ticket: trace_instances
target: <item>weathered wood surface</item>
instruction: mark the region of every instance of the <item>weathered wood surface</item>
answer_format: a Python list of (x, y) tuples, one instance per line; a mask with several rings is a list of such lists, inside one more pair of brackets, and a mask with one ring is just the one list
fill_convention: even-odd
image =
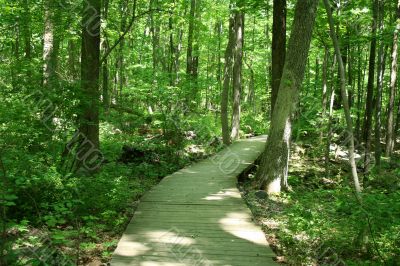
[(194, 164), (167, 177), (143, 197), (139, 206), (133, 218), (120, 241), (111, 261), (112, 266), (133, 265), (149, 266), (154, 265), (160, 266), (201, 265), (261, 265), (265, 266), (278, 264), (271, 259), (275, 256), (269, 247), (262, 230), (252, 222), (251, 213), (242, 199), (236, 185), (238, 175), (251, 166), (264, 149), (266, 137), (257, 137), (249, 139), (238, 141), (211, 158)]

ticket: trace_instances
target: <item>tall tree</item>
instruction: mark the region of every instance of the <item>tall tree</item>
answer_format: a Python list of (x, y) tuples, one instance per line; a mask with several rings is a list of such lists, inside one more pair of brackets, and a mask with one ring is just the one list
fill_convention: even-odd
[(243, 51), (244, 37), (244, 23), (245, 17), (240, 0), (238, 0), (236, 8), (234, 12), (234, 24), (235, 40), (234, 55), (233, 78), (233, 107), (232, 116), (231, 139), (236, 141), (239, 137), (240, 124), (241, 102), (242, 80)]
[(31, 25), (31, 17), (30, 4), (29, 0), (23, 0), (22, 3), (22, 9), (23, 7), (22, 16), (22, 36), (24, 41), (24, 45), (25, 59), (27, 60), (31, 60), (32, 56), (31, 41), (32, 36)]
[(197, 81), (198, 75), (199, 55), (198, 32), (198, 26), (200, 14), (200, 4), (201, 4), (200, 0), (191, 0), (190, 3), (189, 19), (188, 34), (186, 65), (186, 73), (188, 81), (190, 86), (190, 90), (189, 94), (193, 94), (187, 98), (191, 97), (193, 99), (187, 99), (188, 102), (192, 100), (196, 100), (198, 96), (198, 85)]
[(216, 25), (215, 24), (218, 41), (216, 56), (217, 62), (217, 70), (216, 78), (217, 76), (218, 88), (220, 92), (222, 89), (222, 72), (221, 53), (221, 47), (222, 39), (221, 41), (222, 30), (222, 26), (223, 24), (221, 20), (217, 20)]
[(173, 2), (168, 20), (169, 34), (169, 63), (170, 84), (171, 86), (175, 86), (176, 84), (178, 72), (177, 59), (176, 61), (177, 56), (176, 55), (177, 53), (175, 44), (174, 39), (174, 13), (176, 8), (176, 4), (174, 0)]
[(272, 67), (271, 65), (272, 72), (271, 89), (272, 87), (271, 96), (271, 114), (272, 114), (275, 104), (279, 88), (285, 61), (286, 47), (286, 16), (287, 12), (286, 7), (286, 0), (273, 0), (273, 19), (272, 42)]
[(193, 46), (194, 34), (195, 34), (194, 30), (196, 21), (195, 22), (196, 10), (196, 2), (199, 0), (191, 0), (190, 5), (189, 19), (188, 34), (187, 56), (187, 64), (186, 73), (190, 79), (191, 78), (192, 78), (195, 73), (193, 72), (194, 70), (194, 60), (195, 60), (193, 56)]
[[(99, 149), (99, 83), (100, 61), (100, 36), (101, 0), (89, 0), (84, 2), (84, 8), (82, 18), (82, 40), (81, 63), (81, 88), (82, 92), (81, 105), (79, 132), (80, 139), (78, 141), (77, 160), (78, 158), (77, 166), (79, 169), (82, 164), (90, 162), (92, 158), (88, 157), (94, 155), (93, 151)], [(86, 165), (89, 169), (91, 167)]]
[[(102, 65), (102, 92), (103, 90), (102, 96), (103, 104), (105, 111), (108, 111), (110, 103), (109, 90), (109, 74), (108, 57), (105, 57), (103, 62)], [(108, 17), (109, 7), (109, 0), (104, 0), (103, 5), (103, 21), (107, 21)], [(102, 41), (102, 45), (103, 54), (107, 53), (110, 48), (109, 41), (107, 36), (104, 37)]]
[[(150, 12), (150, 29), (152, 37), (152, 51), (153, 69), (155, 72), (158, 68), (159, 64), (161, 60), (160, 47), (160, 26), (157, 18), (154, 14), (154, 12)], [(150, 8), (154, 9), (159, 7), (158, 6), (159, 4), (158, 0), (151, 0), (150, 3)]]
[(386, 137), (386, 143), (385, 156), (389, 156), (392, 154), (394, 146), (394, 115), (397, 78), (398, 62), (397, 64), (398, 56), (398, 36), (400, 28), (400, 1), (398, 1), (396, 13), (397, 13), (395, 17), (397, 18), (396, 27), (393, 36), (392, 52), (391, 61), (390, 87), (390, 91), (387, 114)]
[[(379, 171), (381, 160), (381, 149), (382, 151), (381, 142), (381, 125), (382, 97), (384, 79), (384, 75), (386, 63), (386, 58), (388, 46), (381, 40), (379, 46), (378, 56), (377, 77), (377, 85), (375, 111), (375, 163)], [(379, 1), (379, 8), (378, 6), (379, 14), (379, 35), (383, 35), (384, 17), (384, 1)]]
[(373, 110), (373, 102), (375, 74), (376, 50), (377, 43), (376, 36), (377, 29), (378, 11), (379, 0), (374, 0), (373, 5), (373, 12), (372, 31), (371, 33), (372, 37), (370, 47), (369, 64), (369, 68), (367, 90), (366, 109), (365, 113), (363, 135), (364, 133), (365, 151), (364, 172), (368, 174), (370, 163), (371, 137), (372, 126)]
[(357, 168), (354, 155), (355, 151), (354, 145), (353, 124), (349, 105), (348, 94), (346, 87), (346, 83), (345, 70), (343, 59), (341, 53), (339, 42), (336, 35), (335, 30), (331, 8), (328, 0), (324, 0), (324, 4), (327, 12), (330, 30), (330, 34), (334, 45), (336, 57), (339, 64), (340, 84), (340, 88), (342, 97), (342, 101), (345, 113), (346, 122), (347, 126), (347, 136), (349, 151), (349, 160), (353, 177), (354, 187), (358, 197), (361, 190), (357, 172)]
[(59, 47), (60, 39), (57, 30), (59, 14), (55, 13), (58, 9), (56, 0), (47, 0), (45, 4), (45, 25), (43, 41), (43, 85), (47, 90), (55, 88), (57, 80), (57, 71), (58, 63)]
[[(124, 67), (125, 61), (124, 55), (125, 43), (125, 38), (123, 35), (122, 37), (119, 44), (117, 60), (116, 61), (116, 67), (118, 72), (116, 74), (116, 84), (118, 89), (116, 90), (119, 98), (121, 98), (122, 94), (122, 91), (125, 84), (125, 65)], [(129, 1), (125, 0), (121, 0), (120, 5), (120, 13), (121, 17), (120, 30), (121, 32), (125, 32), (127, 25), (127, 19), (129, 7)], [(135, 10), (131, 11), (135, 13)]]
[(69, 40), (68, 41), (68, 74), (70, 78), (74, 80), (77, 79), (79, 74), (76, 65), (79, 60), (78, 49), (76, 40), (71, 39)]
[(298, 101), (299, 93), (299, 89), (303, 80), (311, 41), (312, 33), (317, 11), (319, 0), (298, 0), (296, 5), (292, 30), (289, 42), (281, 81), (275, 106), (275, 110), (273, 111), (269, 135), (263, 155), (260, 167), (257, 173), (257, 177), (261, 182), (261, 189), (267, 190), (268, 193), (279, 193), (282, 186), (285, 190), (288, 186), (287, 180), (290, 146), (290, 139), (292, 130), (291, 125), (291, 116), (294, 112)]
[(358, 58), (357, 82), (357, 115), (355, 133), (357, 139), (361, 139), (361, 110), (363, 95), (363, 86), (364, 78), (362, 66), (363, 66), (363, 56), (360, 43), (359, 45), (358, 43), (357, 51), (359, 55)]
[[(43, 40), (43, 80), (44, 94), (51, 98), (58, 89), (58, 76), (57, 72), (58, 68), (58, 61), (60, 40), (59, 27), (59, 9), (57, 5), (58, 2), (54, 0), (47, 0), (45, 4), (45, 24)], [(44, 120), (45, 119), (51, 123), (54, 113), (54, 108), (47, 108)]]
[[(232, 76), (232, 65), (233, 51), (235, 43), (235, 31), (234, 29), (235, 25), (235, 21), (234, 16), (232, 11), (229, 20), (228, 43), (226, 48), (224, 58), (225, 56), (225, 61), (223, 77), (223, 85), (221, 93), (221, 120), (222, 130), (223, 144), (228, 145), (231, 143), (229, 131), (228, 102), (229, 104), (229, 90), (231, 82)], [(232, 2), (230, 5), (232, 9)]]

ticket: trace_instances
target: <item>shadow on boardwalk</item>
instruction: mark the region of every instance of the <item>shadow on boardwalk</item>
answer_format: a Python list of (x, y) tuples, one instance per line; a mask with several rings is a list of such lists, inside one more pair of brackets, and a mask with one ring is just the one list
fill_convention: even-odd
[(192, 165), (164, 178), (162, 182), (143, 197), (138, 209), (120, 241), (111, 261), (111, 265), (141, 265), (145, 266), (156, 265), (164, 266), (175, 265), (277, 265), (272, 258), (276, 256), (269, 247), (262, 230), (253, 223), (251, 214), (241, 197), (236, 185), (238, 175), (253, 164), (264, 149), (266, 137), (257, 137), (250, 139), (238, 141), (211, 158)]

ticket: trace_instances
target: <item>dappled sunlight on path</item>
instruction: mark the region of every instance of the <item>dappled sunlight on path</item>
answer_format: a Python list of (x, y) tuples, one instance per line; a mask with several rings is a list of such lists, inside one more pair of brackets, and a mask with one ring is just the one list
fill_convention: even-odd
[(159, 266), (202, 265), (277, 265), (273, 260), (274, 254), (270, 248), (261, 229), (253, 223), (251, 214), (241, 197), (236, 185), (238, 175), (251, 166), (264, 149), (265, 137), (258, 137), (253, 139), (243, 140), (235, 143), (211, 158), (194, 164), (167, 177), (157, 186), (144, 196), (133, 218), (120, 241), (111, 261), (111, 265), (137, 265), (146, 266), (155, 265)]

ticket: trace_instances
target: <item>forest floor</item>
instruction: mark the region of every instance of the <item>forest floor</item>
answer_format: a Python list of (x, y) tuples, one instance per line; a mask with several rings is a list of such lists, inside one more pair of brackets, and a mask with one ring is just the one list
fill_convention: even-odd
[(289, 181), (292, 191), (278, 196), (268, 197), (263, 191), (258, 191), (258, 183), (253, 179), (254, 173), (247, 174), (246, 178), (239, 185), (242, 195), (252, 211), (256, 221), (262, 226), (270, 244), (277, 255), (277, 260), (290, 265), (400, 265), (400, 169), (395, 162), (384, 162), (380, 173), (372, 172), (369, 177), (369, 181), (363, 193), (364, 206), (359, 205), (351, 188), (350, 175), (346, 164), (334, 161), (328, 176), (324, 168), (323, 156), (315, 156), (309, 148), (294, 145), (290, 166)]

